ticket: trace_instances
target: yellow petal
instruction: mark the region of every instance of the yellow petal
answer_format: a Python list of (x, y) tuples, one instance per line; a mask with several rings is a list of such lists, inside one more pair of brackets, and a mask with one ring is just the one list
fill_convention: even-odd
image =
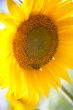
[[(49, 92), (51, 88), (51, 86), (49, 86), (48, 81), (47, 82), (46, 77), (43, 77), (42, 73), (38, 70), (36, 74), (36, 71), (32, 72), (32, 70), (30, 73), (27, 73), (27, 79), (29, 83), (32, 87), (32, 89), (33, 87), (35, 91), (41, 95), (46, 95), (44, 96), (48, 97)], [(29, 74), (29, 77), (28, 75)], [(32, 76), (33, 76), (33, 77), (32, 78)], [(42, 78), (41, 79), (41, 77), (42, 77)], [(45, 87), (45, 85), (46, 85), (46, 86)], [(44, 90), (44, 88), (45, 88), (45, 89)]]
[[(72, 68), (73, 69), (73, 51), (72, 52), (70, 50), (61, 48), (63, 49), (59, 48), (59, 51), (57, 51), (54, 57), (55, 57), (55, 59), (58, 63), (60, 63), (61, 65), (64, 65), (66, 68)], [(73, 49), (72, 49), (73, 50)], [(69, 53), (70, 52), (70, 53)]]
[(1, 22), (7, 27), (5, 28), (9, 28), (7, 29), (13, 32), (16, 30), (17, 26), (13, 20), (9, 18), (5, 19), (4, 18)]
[[(36, 94), (35, 90), (33, 93), (32, 89), (33, 91), (33, 88), (29, 88), (30, 93), (29, 91), (29, 93), (27, 99), (25, 96), (20, 98), (19, 99), (17, 94), (15, 97), (13, 92), (11, 95), (11, 92), (8, 92), (6, 95), (6, 96), (10, 103), (10, 107), (11, 106), (13, 110), (34, 110), (36, 107), (39, 101), (39, 96), (40, 95)], [(28, 80), (28, 82), (29, 82), (29, 81)], [(30, 90), (31, 90), (32, 91), (30, 91)]]
[[(37, 91), (32, 84), (31, 80), (28, 78), (29, 76), (25, 79), (27, 79), (27, 83), (28, 91), (28, 95), (26, 101), (27, 99), (29, 104), (30, 103), (32, 102), (34, 104), (30, 106), (34, 106), (36, 103), (37, 105), (37, 103), (40, 99), (39, 91), (38, 93)], [(29, 80), (28, 81), (28, 79), (29, 79)], [(24, 98), (25, 98), (25, 97), (24, 96)]]
[[(73, 42), (73, 33), (72, 29), (73, 31), (73, 26), (72, 25), (70, 26), (64, 26), (59, 28), (58, 33), (59, 38), (59, 42), (65, 42), (63, 43)], [(67, 46), (66, 44), (65, 48)], [(68, 44), (68, 46), (69, 46), (69, 45)]]
[(71, 81), (70, 76), (69, 78), (68, 72), (66, 68), (67, 67), (65, 67), (59, 63), (55, 61), (51, 63), (50, 62), (48, 69), (49, 67), (50, 71), (52, 71), (53, 76), (55, 76), (59, 78), (60, 79), (61, 78), (70, 83)]
[(46, 72), (47, 76), (47, 78), (52, 87), (54, 87), (57, 91), (59, 86), (60, 88), (62, 86), (60, 81), (59, 76), (58, 78), (55, 74), (54, 76), (53, 73), (49, 66), (49, 65), (48, 63), (45, 67)]
[(28, 88), (26, 80), (25, 73), (23, 73), (23, 72), (19, 66), (18, 65), (14, 58), (12, 56), (12, 60), (9, 66), (10, 73), (11, 73), (9, 77), (11, 77), (9, 78), (13, 80), (11, 81), (10, 82), (10, 87), (11, 91), (13, 91), (15, 96), (17, 96), (19, 98), (23, 97), (24, 95), (26, 99), (28, 95)]
[(24, 15), (22, 11), (18, 5), (12, 0), (7, 0), (7, 5), (10, 12), (11, 16), (14, 20), (16, 23), (17, 24), (18, 24), (22, 21), (24, 20)]
[[(11, 42), (12, 44), (12, 39), (14, 35), (14, 32), (8, 28), (7, 28), (3, 30), (0, 30), (0, 36), (2, 36), (0, 39), (0, 50), (4, 57), (5, 53), (3, 55), (3, 52), (7, 52), (6, 53), (12, 50), (12, 48), (11, 50), (12, 46)], [(1, 58), (1, 54), (0, 56)], [(3, 43), (4, 43), (4, 44), (3, 45)]]
[(73, 17), (67, 17), (67, 18), (60, 20), (56, 22), (58, 26), (58, 27), (62, 28), (61, 27), (73, 25)]
[(10, 108), (13, 110), (26, 110), (25, 107), (26, 106), (22, 104), (24, 103), (22, 103), (17, 99), (15, 99), (17, 98), (12, 95), (8, 94), (6, 96), (9, 101), (10, 105)]
[[(51, 76), (51, 72), (47, 69), (49, 68), (44, 67), (41, 73), (40, 75), (39, 73), (39, 84), (40, 82), (44, 90), (45, 87), (45, 90), (49, 91), (47, 90), (49, 90), (48, 87), (55, 87), (53, 88), (57, 89), (57, 84), (53, 77)], [(41, 77), (42, 77), (42, 78), (41, 79)], [(46, 85), (48, 86), (45, 86)]]
[[(10, 36), (10, 31), (6, 29), (2, 30), (0, 30), (0, 37), (1, 35), (0, 44), (0, 66), (1, 64), (0, 73), (0, 80), (3, 81), (1, 82), (5, 84), (2, 86), (9, 85), (9, 79), (8, 81), (9, 77), (9, 67), (8, 69), (9, 65), (10, 61), (11, 61), (9, 56), (11, 51), (11, 41), (10, 40), (12, 36)], [(4, 73), (8, 72), (7, 73), (7, 74)], [(5, 67), (5, 72), (4, 70)], [(11, 34), (12, 34), (12, 33), (11, 32)], [(10, 42), (10, 43), (9, 44), (9, 42)], [(6, 72), (6, 70), (7, 70), (7, 71)]]
[(71, 16), (73, 13), (73, 2), (70, 0), (64, 3), (61, 4), (63, 5), (58, 6), (54, 13), (55, 20), (58, 21), (66, 18)]
[(21, 6), (21, 8), (23, 11), (26, 19), (28, 19), (29, 16), (31, 12), (33, 3), (33, 0), (23, 0), (23, 2)]
[(65, 65), (66, 66), (68, 67), (66, 68), (73, 68), (73, 41), (65, 41), (67, 42), (63, 41), (61, 42), (59, 42), (59, 46), (58, 47), (55, 55), (54, 56), (56, 60), (60, 63)]
[(72, 29), (73, 31), (73, 26), (64, 26), (61, 30), (60, 28), (59, 35), (59, 44), (56, 52), (54, 57), (55, 57), (56, 60), (60, 63), (65, 65), (66, 66), (68, 67), (66, 68), (73, 68), (73, 33)]
[[(5, 25), (7, 26), (8, 29), (8, 27), (13, 29), (13, 31), (16, 27), (15, 23), (14, 22), (10, 16), (8, 14), (4, 13), (0, 13), (0, 22), (1, 22)], [(10, 30), (11, 30), (11, 29), (10, 28)]]
[[(62, 1), (60, 0), (47, 0), (47, 5), (44, 11), (42, 12), (46, 15), (49, 16), (50, 14), (50, 16), (53, 15), (54, 11), (55, 13), (58, 6), (59, 5), (61, 5)], [(53, 17), (54, 16), (52, 16), (52, 17)]]
[(33, 2), (32, 13), (37, 14), (41, 12), (42, 7), (44, 7), (44, 4), (45, 0), (34, 0)]
[(0, 22), (3, 18), (4, 19), (8, 17), (8, 14), (4, 13), (0, 13)]

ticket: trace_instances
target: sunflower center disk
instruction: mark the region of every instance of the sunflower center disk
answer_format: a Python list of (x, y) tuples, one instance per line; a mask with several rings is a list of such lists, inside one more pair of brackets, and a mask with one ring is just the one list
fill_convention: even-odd
[(29, 19), (21, 24), (18, 29), (15, 37), (13, 41), (13, 47), (14, 55), (19, 65), (24, 68), (28, 67), (29, 68), (38, 69), (45, 65), (46, 64), (51, 60), (55, 53), (57, 48), (58, 42), (57, 28), (56, 27), (50, 18), (47, 17), (43, 15), (32, 15), (34, 16), (30, 16)]

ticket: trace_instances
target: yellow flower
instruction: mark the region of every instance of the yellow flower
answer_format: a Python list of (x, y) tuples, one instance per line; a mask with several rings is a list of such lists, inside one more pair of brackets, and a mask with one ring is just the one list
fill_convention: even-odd
[(30, 101), (34, 99), (37, 103), (38, 101), (40, 96), (43, 95), (48, 96), (49, 90), (53, 87), (57, 89), (62, 86), (61, 85), (60, 79), (63, 79), (69, 82), (71, 81), (69, 76), (68, 75), (68, 68), (73, 68), (73, 5), (72, 0), (23, 0), (23, 2), (21, 5), (17, 4), (12, 0), (7, 0), (7, 4), (9, 11), (9, 13), (0, 13), (0, 20), (5, 26), (6, 24), (6, 28), (2, 30), (0, 30), (0, 84), (4, 87), (9, 87), (9, 94), (13, 94), (17, 99), (31, 100)]

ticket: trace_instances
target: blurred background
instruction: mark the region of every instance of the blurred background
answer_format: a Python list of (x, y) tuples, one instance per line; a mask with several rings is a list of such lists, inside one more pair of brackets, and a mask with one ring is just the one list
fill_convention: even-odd
[[(65, 99), (61, 93), (56, 91), (53, 89), (52, 89), (49, 95), (49, 98), (47, 99), (43, 96), (42, 96), (38, 105), (37, 110), (39, 108), (41, 110), (73, 110), (73, 106)], [(5, 95), (7, 91), (7, 87), (6, 89), (1, 89), (0, 87), (0, 110), (10, 110), (8, 109), (9, 105), (8, 101), (5, 99)], [(8, 11), (7, 8), (5, 1), (6, 0), (0, 0), (0, 12), (7, 12)], [(70, 84), (70, 85), (63, 81), (62, 82), (63, 84), (66, 89), (73, 95), (73, 82)], [(73, 70), (68, 70), (69, 74), (73, 81), (73, 71)], [(4, 27), (3, 26), (0, 22), (0, 29)], [(17, 1), (19, 0), (15, 0)]]

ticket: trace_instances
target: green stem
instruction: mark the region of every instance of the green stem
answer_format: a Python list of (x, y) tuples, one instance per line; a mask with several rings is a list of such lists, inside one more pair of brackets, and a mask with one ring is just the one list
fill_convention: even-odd
[(62, 88), (59, 88), (60, 93), (66, 98), (64, 99), (68, 99), (67, 100), (73, 107), (73, 96), (63, 85)]

